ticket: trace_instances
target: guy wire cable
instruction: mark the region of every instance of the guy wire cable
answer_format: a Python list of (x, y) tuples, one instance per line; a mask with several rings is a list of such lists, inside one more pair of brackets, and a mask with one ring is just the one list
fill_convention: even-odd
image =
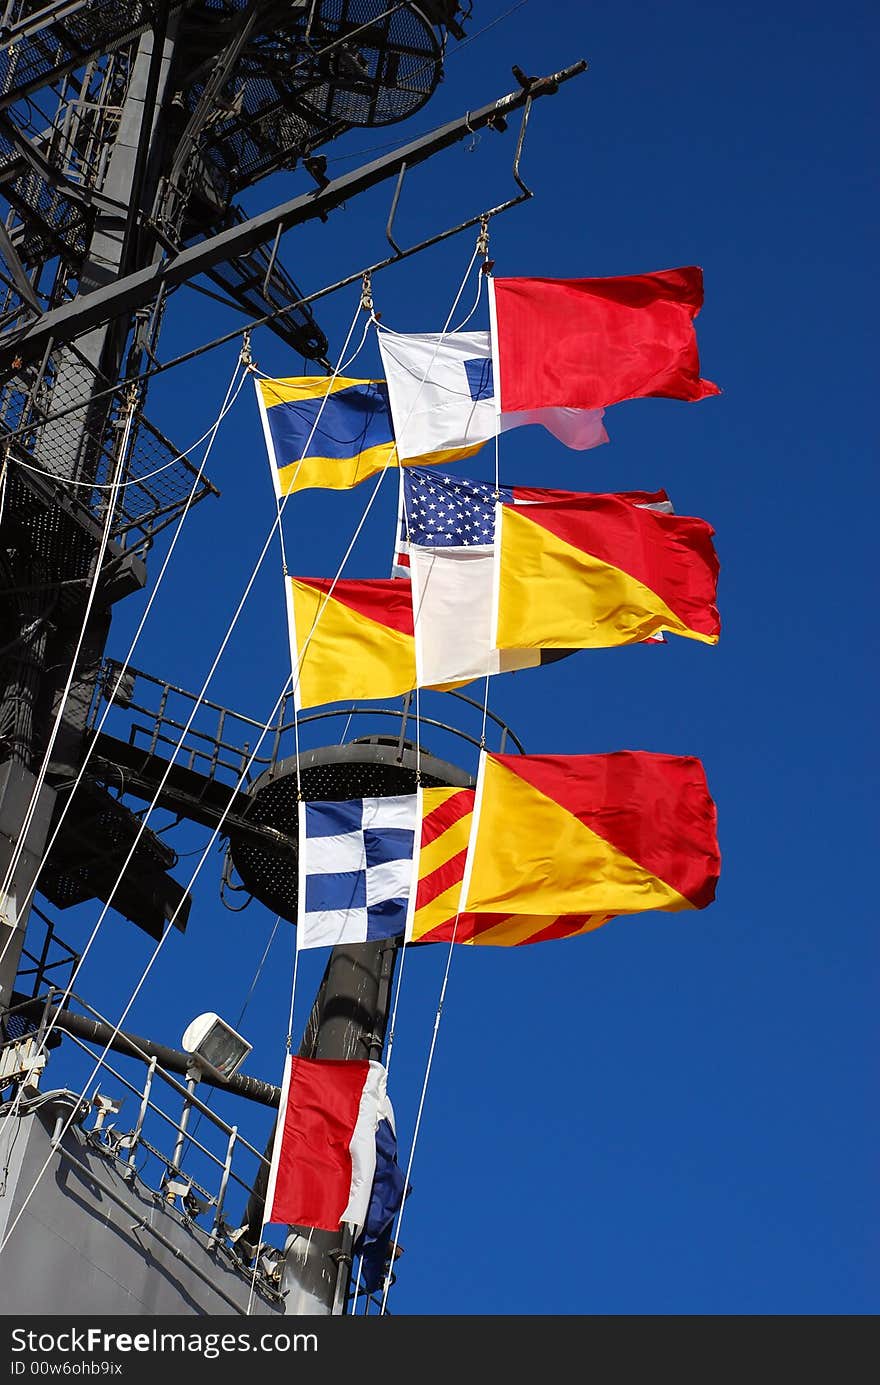
[[(168, 567), (183, 526), (191, 506), (215, 440), (220, 423), (233, 406), (247, 376), (243, 374), (234, 395), (229, 399), (242, 361), (239, 356), (218, 417), (207, 431), (189, 450), (193, 449), (210, 436), (210, 441), (195, 475), (191, 489), (179, 518), (170, 544), (123, 663), (120, 668), (112, 691), (107, 698), (105, 707), (96, 729), (96, 737), (102, 729), (111, 710), (113, 700), (121, 685)], [(56, 841), (75, 794), (96, 746), (94, 738), (87, 748), (82, 764), (48, 843), (44, 849), (38, 870), (21, 906), (22, 912), (35, 892), (40, 873)], [(11, 933), (0, 955), (2, 961), (12, 940)]]
[[(484, 249), (484, 233), (482, 229), (466, 271), (432, 355), (404, 423), (404, 428), (415, 409), (422, 388), (425, 383), (445, 337), (449, 332), (449, 326), (474, 264), (478, 256)], [(394, 999), (389, 1025), (387, 1048), (386, 1070), (390, 1065), (398, 1003), (407, 943), (404, 935)], [(420, 776), (420, 720), (419, 687), (416, 691), (416, 750), (417, 760), (416, 771), (418, 780)], [(409, 543), (409, 530), (408, 515), (405, 500), (401, 500), (400, 509), (403, 514), (407, 537)], [(401, 463), (401, 488), (403, 467)]]
[[(267, 553), (276, 529), (280, 522), (282, 505), (268, 534), (231, 622), (182, 731), (151, 802), (141, 818), (138, 829), (83, 951), (68, 981), (62, 1000), (68, 995), (104, 921), (123, 877), (133, 857), (151, 814), (155, 808), (168, 777), (187, 736), (224, 651)], [(49, 1025), (43, 1040), (44, 1045), (55, 1021)]]
[[(55, 1146), (59, 1145), (75, 1119), (78, 1106), (84, 1100), (93, 1080), (100, 1070), (109, 1051), (174, 926), (176, 918), (183, 904), (182, 899), (173, 912), (122, 1013), (70, 1112), (63, 1126), (53, 1140), (53, 1147), (47, 1156), (21, 1206), (0, 1243), (0, 1255), (6, 1247), (31, 1198), (52, 1161)], [(192, 888), (213, 845), (220, 833), (236, 796), (247, 777), (268, 731), (274, 721), (292, 680), (288, 676), (264, 725), (254, 747), (240, 773), (218, 822), (185, 888), (185, 894)], [(59, 1002), (55, 1015), (44, 1036), (43, 1043), (54, 1025), (63, 1002)]]
[[(76, 975), (81, 967), (103, 921), (122, 876), (127, 867), (150, 813), (156, 802), (176, 756), (188, 731), (203, 696), (231, 635), (251, 588), (264, 559), (281, 516), (282, 506), (270, 530), (241, 599), (194, 708), (186, 725), (153, 801), (142, 820), (140, 828), (129, 854), (120, 871), (116, 883), (111, 891), (86, 947), (69, 982), (65, 997), (69, 992)], [(252, 764), (293, 680), (291, 674), (286, 682), (246, 764), (243, 769), (217, 824), (186, 887), (187, 892), (198, 876), (213, 843), (219, 834), (239, 787), (243, 783)], [(80, 1099), (84, 1099), (86, 1093), (95, 1075), (101, 1068), (103, 1061), (143, 985), (160, 951), (172, 928), (183, 901), (176, 907), (129, 1001), (98, 1061), (84, 1086)], [(49, 1165), (52, 1157), (50, 1153), (0, 1245), (0, 1254), (7, 1244), (30, 1199)], [(444, 328), (445, 334), (462, 292), (476, 255), (475, 250)], [(58, 1137), (59, 1141), (69, 1128), (74, 1118), (76, 1108), (75, 1106)], [(378, 484), (361, 520), (361, 526), (378, 489)], [(43, 1038), (44, 1045), (55, 1023), (54, 1017)], [(353, 545), (353, 540), (340, 568), (340, 573)], [(379, 477), (379, 483), (384, 473), (384, 468)], [(440, 341), (434, 351), (439, 350)]]
[[(299, 654), (294, 675), (294, 721), (297, 774), (297, 800), (301, 799), (301, 785), (299, 763), (299, 744), (298, 711), (296, 705), (297, 689), (304, 657), (321, 615), (331, 597), (343, 569), (344, 565), (377, 494), (396, 447), (396, 442), (392, 442), (370, 499), (341, 566), (329, 589), (318, 608), (302, 649)], [(448, 334), (449, 326), (481, 246), (482, 241), (478, 240), (426, 370), (420, 382), (404, 422), (405, 427), (413, 413), (428, 375), (444, 338)], [(328, 388), (291, 482), (284, 496), (284, 504), (289, 497), (319, 421), (325, 403), (330, 394)], [(369, 324), (379, 325), (373, 310), (369, 276), (365, 274), (360, 305), (370, 309)], [(292, 620), (290, 588), (286, 583), (286, 597), (288, 605), (288, 619)], [(353, 321), (341, 356), (346, 348), (354, 327)], [(282, 503), (278, 514), (279, 524), (284, 506)], [(332, 378), (338, 374), (338, 365)]]
[[(330, 599), (369, 512), (376, 497), (396, 446), (392, 443), (369, 500), (347, 550), (323, 600), (317, 610), (310, 629), (299, 653), (293, 676), (295, 688), (298, 683), (306, 653), (323, 611)], [(420, 395), (444, 339), (448, 333), (450, 324), (476, 259), (483, 247), (483, 234), (481, 234), (462, 279), (424, 375), (419, 383), (417, 391), (404, 422), (404, 427), (414, 411)], [(291, 995), (289, 1029), (292, 1030), (292, 1024), (300, 946), (300, 938), (297, 934)], [(298, 712), (294, 697), (294, 721), (296, 740), (297, 790), (297, 802), (302, 798), (299, 760)], [(317, 426), (320, 415), (320, 411), (301, 456), (290, 487), (285, 491), (284, 502), (294, 493), (292, 488)], [(367, 281), (365, 279), (360, 306), (373, 306)], [(258, 1257), (269, 1209), (264, 1204), (263, 1215), (257, 1249)], [(417, 711), (417, 778), (419, 771), (420, 729)], [(359, 353), (366, 336), (366, 329), (359, 346), (347, 364)], [(288, 1055), (292, 1042), (292, 1033), (288, 1033), (287, 1047)], [(372, 311), (367, 326), (378, 321)], [(248, 1309), (249, 1314), (254, 1285), (252, 1280)], [(393, 1030), (393, 1022), (389, 1037), (389, 1059)], [(329, 388), (322, 400), (322, 408), (329, 395)], [(349, 331), (349, 340), (353, 330), (354, 322)], [(279, 521), (283, 508), (283, 504), (279, 510)], [(342, 367), (338, 366), (333, 378)], [(400, 988), (398, 978), (397, 997)], [(256, 1272), (256, 1262), (255, 1258), (254, 1280)], [(403, 467), (398, 458), (398, 466)]]
[[(151, 813), (156, 806), (171, 769), (189, 731), (211, 678), (217, 666), (267, 552), (276, 528), (280, 525), (282, 513), (291, 492), (287, 491), (282, 501), (246, 588), (209, 673), (175, 748), (152, 801), (141, 819), (139, 828), (128, 854), (119, 871), (117, 877), (84, 949), (69, 979), (60, 1003), (63, 1007), (64, 1000), (70, 993), (76, 978), (96, 938), (124, 874), (129, 865)], [(378, 483), (343, 558), (336, 576), (333, 580), (335, 585), (350, 554), (378, 490)], [(357, 320), (357, 312), (361, 309), (359, 304), (348, 333), (340, 359), (347, 348)], [(43, 1038), (43, 1047), (54, 1025), (54, 1019), (48, 1027)], [(320, 410), (309, 438), (309, 443), (320, 419)], [(288, 687), (292, 681), (292, 675), (288, 679)], [(179, 905), (173, 917), (179, 912)], [(244, 376), (239, 385), (239, 390), (243, 382)]]
[(385, 1313), (387, 1301), (399, 1239), (406, 1198), (424, 1106), (427, 1088), (433, 1061), (437, 1038), (448, 982), (459, 919), (459, 913), (457, 912), (449, 947), (445, 969), (436, 1013), (410, 1151), (403, 1183), (404, 1194), (397, 1216), (396, 1226), (381, 1300), (380, 1315)]
[[(105, 520), (94, 564), (94, 573), (87, 598), (80, 630), (74, 649), (67, 677), (41, 764), (37, 774), (22, 827), (0, 889), (0, 908), (4, 905), (24, 848), (47, 772), (69, 695), (100, 579), (103, 562), (109, 540), (115, 512), (116, 487), (127, 458), (128, 448), (137, 402), (132, 391), (129, 401), (123, 434), (120, 444), (114, 474), (114, 486), (107, 500)], [(18, 930), (17, 925), (7, 938), (7, 947)]]

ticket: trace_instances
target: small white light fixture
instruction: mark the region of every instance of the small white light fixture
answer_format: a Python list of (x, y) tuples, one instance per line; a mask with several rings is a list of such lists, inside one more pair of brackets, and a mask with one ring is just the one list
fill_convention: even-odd
[(236, 1072), (252, 1049), (252, 1045), (215, 1013), (207, 1012), (198, 1016), (189, 1024), (182, 1037), (182, 1048), (193, 1056), (195, 1066), (221, 1080), (226, 1081)]

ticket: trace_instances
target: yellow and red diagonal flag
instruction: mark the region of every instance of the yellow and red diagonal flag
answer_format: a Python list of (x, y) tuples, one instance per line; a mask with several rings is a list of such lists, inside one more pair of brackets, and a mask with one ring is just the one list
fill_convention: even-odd
[(421, 791), (421, 841), (415, 861), (416, 887), (411, 894), (406, 933), (407, 942), (457, 942), (476, 945), (515, 946), (567, 937), (593, 930), (609, 920), (610, 915), (525, 916), (498, 912), (487, 913), (459, 912), (462, 882), (473, 815), (475, 791), (467, 788), (429, 788)]
[(552, 916), (577, 912), (614, 915), (653, 910), (701, 909), (712, 901), (720, 869), (716, 811), (700, 760), (635, 750), (595, 755), (482, 755), (460, 905), (463, 912)]
[(288, 609), (296, 710), (341, 700), (374, 699), (398, 696), (414, 688), (416, 679), (411, 584), (405, 579), (338, 580), (296, 577), (287, 579)]
[(585, 494), (528, 504), (498, 504), (496, 512), (496, 647), (501, 650), (516, 648), (559, 649), (613, 647), (642, 641), (664, 630), (710, 644), (717, 643), (721, 623), (715, 603), (719, 564), (712, 540), (714, 529), (702, 519), (665, 513), (635, 503), (620, 494)]

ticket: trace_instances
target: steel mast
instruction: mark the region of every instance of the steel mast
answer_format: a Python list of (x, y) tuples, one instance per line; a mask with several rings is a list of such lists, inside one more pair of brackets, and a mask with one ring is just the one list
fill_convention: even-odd
[[(0, 878), (11, 877), (0, 903), (0, 1017), (18, 998), (15, 988), (35, 889), (56, 908), (112, 896), (116, 910), (158, 939), (171, 918), (184, 929), (191, 902), (171, 874), (175, 854), (110, 789), (113, 765), (126, 764), (126, 794), (149, 801), (169, 764), (156, 749), (146, 755), (95, 731), (94, 712), (109, 687), (105, 651), (114, 603), (146, 585), (147, 557), (158, 533), (192, 503), (217, 492), (204, 477), (190, 497), (196, 471), (143, 413), (149, 378), (160, 370), (157, 347), (172, 290), (201, 276), (250, 322), (264, 322), (294, 351), (327, 367), (327, 342), (305, 297), (277, 260), (282, 233), (330, 211), (381, 181), (398, 177), (388, 230), (393, 262), (461, 229), (461, 224), (404, 251), (393, 242), (391, 225), (405, 171), (484, 127), (504, 131), (508, 114), (523, 111), (513, 170), (519, 192), (492, 214), (531, 196), (518, 172), (530, 104), (584, 69), (583, 62), (543, 79), (516, 73), (517, 89), (333, 181), (317, 149), (353, 127), (395, 123), (425, 105), (440, 78), (447, 39), (463, 37), (458, 0), (383, 5), (380, 0), (97, 0), (85, 4), (8, 0), (0, 24), (0, 192), (10, 211), (0, 230), (0, 386), (3, 606), (0, 612)], [(272, 820), (290, 787), (291, 767), (275, 762), (247, 795), (233, 796), (208, 773), (173, 768), (158, 802), (199, 823), (225, 822), (235, 866), (263, 900), (295, 866), (296, 841)], [(334, 949), (300, 1051), (315, 1057), (382, 1056), (396, 949), (386, 944)], [(326, 797), (401, 791), (416, 781), (404, 720), (400, 736), (309, 753), (298, 768), (307, 792), (310, 772)], [(345, 1312), (351, 1261), (349, 1240), (315, 1232), (302, 1259), (293, 1230), (285, 1271), (290, 1312)], [(235, 198), (269, 173), (303, 167), (314, 186), (267, 211), (248, 217)], [(421, 755), (422, 776), (437, 783), (468, 783), (463, 771)], [(263, 1201), (257, 1179), (244, 1229), (258, 1240)], [(88, 755), (88, 769), (48, 856), (45, 849)], [(118, 868), (138, 840), (122, 882)], [(116, 700), (130, 696), (136, 670)], [(157, 484), (148, 476), (171, 461)]]

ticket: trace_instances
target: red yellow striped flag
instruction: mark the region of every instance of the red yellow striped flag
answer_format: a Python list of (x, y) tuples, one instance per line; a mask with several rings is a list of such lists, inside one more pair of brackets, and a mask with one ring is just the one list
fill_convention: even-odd
[(339, 580), (294, 577), (287, 580), (288, 610), (295, 702), (297, 710), (340, 700), (377, 699), (405, 694), (416, 685), (411, 583), (403, 579)]
[(720, 869), (716, 809), (699, 759), (638, 751), (593, 755), (482, 755), (461, 898), (463, 910), (483, 913), (502, 910), (515, 915), (589, 913), (628, 914), (654, 909), (672, 911), (703, 908), (713, 900)]
[(702, 519), (660, 512), (615, 494), (585, 494), (522, 505), (498, 504), (496, 516), (496, 543), (500, 554), (496, 563), (496, 647), (502, 650), (515, 648), (556, 649), (612, 647), (640, 642), (665, 630), (712, 645), (718, 642), (720, 623), (715, 602), (719, 564), (712, 540), (714, 529)]
[(473, 789), (429, 788), (421, 791), (421, 839), (415, 863), (416, 888), (411, 895), (406, 932), (407, 942), (457, 942), (478, 945), (516, 946), (571, 936), (596, 929), (609, 920), (610, 915), (526, 916), (495, 912), (491, 913), (458, 912), (463, 874), (472, 822), (475, 794)]

